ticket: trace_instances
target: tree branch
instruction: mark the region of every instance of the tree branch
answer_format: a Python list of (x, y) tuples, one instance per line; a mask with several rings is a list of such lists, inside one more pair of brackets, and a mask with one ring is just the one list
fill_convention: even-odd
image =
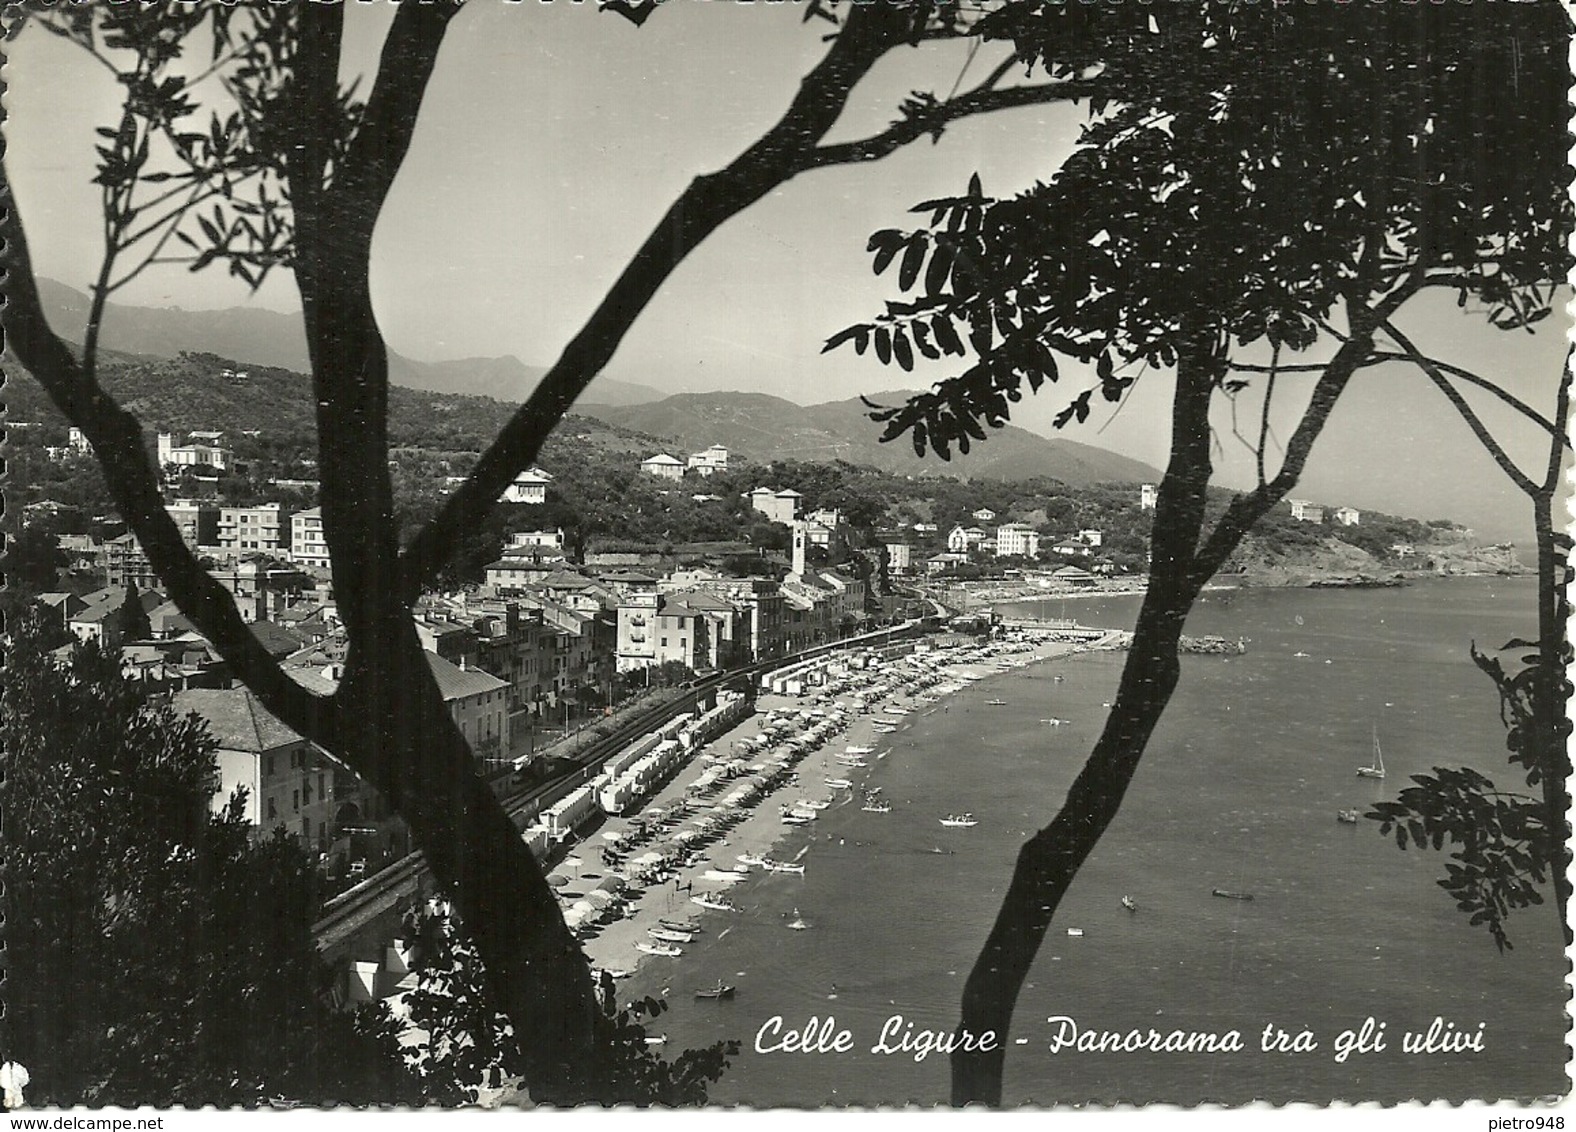
[(1190, 567), (1189, 582), (1200, 587), (1216, 573), (1257, 519), (1282, 500), (1299, 479), (1314, 442), (1318, 437), (1346, 385), (1371, 349), (1372, 329), (1357, 333), (1340, 348), (1315, 386), (1310, 402), (1287, 445), (1281, 468), (1274, 478), (1251, 492), (1237, 495), (1213, 529)]
[[(423, 100), (449, 22), (461, 8), (463, 0), (434, 4), (400, 4), (381, 52), (376, 82), (365, 106), (363, 119), (344, 156), (344, 168), (336, 172), (337, 187), (345, 189), (352, 197), (376, 203), (380, 207), (408, 151)], [(366, 216), (369, 231), (378, 214), (376, 207)]]
[(958, 98), (939, 104), (930, 111), (897, 122), (881, 133), (856, 141), (817, 147), (813, 152), (813, 168), (878, 160), (927, 134), (937, 138), (947, 125), (966, 117), (1005, 109), (1075, 100), (1106, 90), (1109, 84), (1099, 77), (994, 89), (993, 84), (999, 76), (994, 73), (984, 83)]
[(825, 57), (806, 75), (782, 119), (722, 171), (696, 178), (679, 196), (609, 290), (604, 299), (458, 489), (401, 554), (400, 595), (411, 603), (454, 554), (465, 531), (490, 508), (517, 474), (534, 460), (549, 433), (614, 353), (628, 330), (675, 268), (720, 225), (814, 163), (815, 146), (839, 117), (854, 86), (889, 49), (907, 41), (917, 10), (886, 3), (855, 6)]
[(1405, 356), (1415, 363), (1441, 391), (1456, 409), (1476, 437), (1506, 475), (1527, 495), (1535, 496), (1539, 488), (1532, 479), (1520, 470), (1437, 365), (1419, 352), (1406, 336), (1387, 320), (1383, 325), (1384, 330), (1405, 352)]
[[(1442, 372), (1485, 390), (1551, 434), (1562, 437), (1562, 445), (1569, 447), (1569, 441), (1563, 438), (1563, 432), (1557, 425), (1497, 384), (1459, 366), (1430, 358), (1422, 358)], [(1421, 355), (1376, 351), (1372, 356), (1375, 364), (1390, 361), (1416, 362)]]
[(287, 677), (240, 617), (230, 593), (196, 561), (165, 508), (139, 421), (98, 385), (47, 323), (31, 263), (27, 238), (4, 166), (0, 160), (0, 202), (5, 206), (0, 231), (8, 252), (4, 342), (72, 424), (83, 431), (103, 467), (106, 483), (119, 511), (178, 606), (274, 715), (302, 734), (320, 743), (330, 743), (336, 725), (332, 702), (315, 696)]
[(1267, 482), (1266, 474), (1265, 455), (1270, 425), (1270, 410), (1279, 367), (1280, 347), (1277, 343), (1274, 349), (1263, 401), (1259, 441), (1257, 449), (1257, 484), (1261, 489)]

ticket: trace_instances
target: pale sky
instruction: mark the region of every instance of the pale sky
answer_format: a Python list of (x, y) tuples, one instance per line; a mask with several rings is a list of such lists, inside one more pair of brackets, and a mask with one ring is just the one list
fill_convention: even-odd
[[(453, 22), (423, 109), (415, 142), (378, 227), (372, 283), (381, 326), (393, 350), (423, 360), (513, 354), (529, 364), (549, 365), (689, 178), (721, 167), (779, 117), (802, 75), (823, 52), (824, 23), (803, 24), (793, 5), (674, 0), (639, 28), (590, 4), (471, 1)], [(878, 163), (806, 173), (722, 228), (676, 272), (627, 337), (608, 372), (669, 391), (735, 389), (773, 393), (805, 404), (921, 384), (945, 372), (906, 375), (845, 351), (822, 357), (819, 344), (834, 330), (877, 313), (895, 285), (872, 276), (864, 241), (876, 228), (913, 226), (909, 205), (960, 190), (977, 170), (988, 193), (1008, 195), (1051, 175), (1076, 136), (1080, 111), (1055, 105), (994, 115), (954, 126), (937, 146), (923, 140)], [(85, 290), (100, 254), (91, 129), (113, 120), (115, 85), (73, 47), (31, 28), (8, 48), (8, 163), (40, 273)], [(1469, 523), (1519, 511), (1515, 493), (1469, 501), (1501, 477), (1425, 381), (1379, 371), (1357, 380), (1310, 465), (1305, 495), (1433, 517), (1460, 503)], [(1410, 315), (1420, 346), (1464, 364), (1502, 367), (1547, 408), (1563, 354), (1564, 321), (1535, 336), (1499, 334), (1445, 302)], [(832, 140), (877, 132), (912, 88), (947, 94), (968, 57), (965, 44), (935, 44), (896, 52), (858, 89)], [(299, 309), (292, 282), (277, 275), (255, 299), (219, 270), (193, 276), (177, 266), (149, 273), (115, 298), (124, 305), (226, 307), (254, 301), (281, 311)], [(1163, 465), (1167, 440), (1165, 375), (1150, 375), (1101, 432), (1110, 410), (1065, 435)], [(350, 8), (346, 74), (373, 69), (390, 9), (374, 2)], [(1067, 396), (1055, 390), (1020, 403), (1013, 422), (1046, 434)], [(1222, 415), (1222, 482), (1239, 483), (1252, 465)], [(986, 46), (968, 66), (964, 86), (986, 74), (1003, 49)], [(1453, 444), (1458, 458), (1441, 474), (1440, 444)], [(1082, 385), (1078, 366), (1067, 366), (1069, 395)]]

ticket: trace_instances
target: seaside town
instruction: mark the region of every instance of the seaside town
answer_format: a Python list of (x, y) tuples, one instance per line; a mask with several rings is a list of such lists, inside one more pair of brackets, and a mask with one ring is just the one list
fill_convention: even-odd
[[(726, 545), (696, 554), (589, 550), (573, 560), (562, 528), (513, 529), (479, 582), (422, 596), (412, 614), (433, 676), (482, 773), (493, 783), (565, 900), (566, 917), (604, 969), (619, 972), (644, 956), (676, 954), (689, 921), (647, 923), (641, 887), (669, 881), (694, 889), (695, 911), (729, 906), (719, 891), (756, 870), (800, 872), (805, 866), (764, 856), (777, 823), (809, 823), (831, 793), (858, 790), (854, 777), (901, 715), (994, 669), (1080, 647), (1122, 647), (1126, 633), (1078, 625), (1075, 614), (1040, 623), (1001, 617), (994, 602), (1142, 593), (1145, 580), (1103, 553), (1103, 529), (1013, 521), (982, 505), (945, 530), (930, 522), (855, 531), (836, 507), (808, 510), (796, 489), (762, 485), (741, 494), (751, 516), (781, 532), (783, 552), (757, 551), (751, 566)], [(218, 743), (215, 809), (243, 790), (246, 817), (260, 836), (281, 829), (316, 856), (333, 892), (323, 929), (341, 963), (339, 991), (347, 1003), (396, 994), (409, 976), (389, 935), (395, 901), (423, 890), (402, 819), (345, 766), (270, 715), (170, 599), (135, 538), (102, 515), (72, 532), (69, 509), (46, 498), (22, 509), (58, 546), (60, 587), (43, 587), (36, 600), (69, 643), (93, 641), (119, 655), (124, 675), (205, 721)], [(336, 612), (320, 507), (293, 508), (280, 500), (226, 506), (218, 485), (241, 470), (223, 432), (156, 433), (170, 519), (235, 602), (260, 644), (306, 689), (330, 694), (343, 669), (345, 640)], [(689, 493), (704, 503), (731, 468), (728, 448), (715, 444), (682, 460), (659, 451), (639, 461), (639, 472), (662, 492)], [(520, 474), (500, 500), (522, 525), (545, 510), (555, 477), (536, 466)], [(1287, 519), (1346, 531), (1362, 524), (1359, 511), (1291, 501)], [(92, 458), (76, 428), (46, 456), (56, 464)], [(1140, 516), (1156, 505), (1153, 483), (1120, 488)], [(742, 821), (731, 842), (744, 858), (718, 862), (708, 848)], [(284, 497), (316, 489), (314, 482), (274, 475), (268, 482)], [(1187, 641), (1191, 651), (1240, 652), (1241, 642)], [(384, 913), (369, 933), (358, 910), (370, 895)], [(1399, 544), (1390, 549), (1403, 566), (1417, 549)], [(1394, 584), (1358, 575), (1338, 584)], [(869, 793), (863, 807), (879, 814), (883, 800)]]
[(1061, 3), (709, 5), (607, 0), (595, 5), (24, 5), (8, 23), (6, 417), (3, 915), (8, 989), (0, 1025), (0, 1108), (838, 1107), (1167, 1106), (1545, 1098), (1564, 1093), (1568, 908), (1564, 488), (1571, 387), (1566, 354), (1568, 10), (1539, 0), (1485, 22), (1443, 6), (1215, 6), (1169, 11)]
[[(1036, 494), (1039, 484), (962, 487), (943, 526), (900, 504), (853, 516), (794, 489), (794, 466), (749, 462), (716, 443), (680, 459), (664, 452), (620, 454), (649, 498), (732, 511), (743, 539), (648, 547), (542, 522), (581, 509), (573, 488), (539, 466), (520, 473), (499, 500), (501, 548), (466, 582), (423, 594), (412, 619), (433, 677), (478, 766), (545, 870), (566, 919), (607, 988), (645, 964), (678, 958), (714, 917), (738, 910), (728, 893), (754, 876), (802, 876), (815, 860), (774, 856), (774, 844), (790, 827), (812, 825), (829, 805), (854, 805), (875, 821), (892, 805), (866, 777), (905, 718), (989, 675), (1068, 652), (1126, 647), (1127, 628), (1079, 624), (1077, 599), (1142, 594), (1141, 543), (1132, 541), (1157, 503), (1154, 483), (1106, 485), (1071, 508)], [(123, 677), (204, 723), (217, 743), (213, 810), (240, 796), (255, 838), (284, 833), (312, 856), (329, 895), (313, 931), (340, 1005), (385, 1001), (399, 1017), (416, 982), (405, 915), (434, 892), (400, 815), (337, 759), (269, 714), (171, 599), (135, 537), (110, 515), (84, 516), (79, 502), (40, 477), (20, 514), (47, 567), (32, 583), (64, 664), (76, 643), (92, 641), (119, 657)], [(168, 516), (281, 669), (310, 692), (332, 694), (346, 657), (320, 507), (298, 505), (317, 491), (307, 462), (260, 458), (265, 431), (155, 432)], [(1350, 553), (1401, 531), (1418, 540), (1379, 546), (1383, 576), (1320, 562), (1291, 585), (1390, 586), (1422, 573), (1489, 572), (1516, 562), (1508, 547), (1478, 551), (1467, 532), (1293, 499), (1278, 518), (1281, 528)], [(75, 427), (53, 446), (50, 429), (24, 424), (13, 434), (58, 484), (92, 474), (90, 446)], [(1237, 655), (1243, 640), (1184, 638), (1184, 651)], [(935, 815), (941, 827), (969, 828), (978, 819), (964, 811)], [(997, 606), (1026, 600), (1057, 608), (1054, 618)], [(788, 930), (813, 927), (792, 908)], [(419, 1045), (423, 1032), (408, 1022), (404, 1041)], [(1256, 580), (1287, 585), (1265, 568)], [(722, 983), (699, 994), (732, 996)], [(447, 474), (440, 494), (464, 478)]]

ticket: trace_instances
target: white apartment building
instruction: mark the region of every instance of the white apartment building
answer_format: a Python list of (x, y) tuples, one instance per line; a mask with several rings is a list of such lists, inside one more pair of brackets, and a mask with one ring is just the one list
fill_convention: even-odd
[(323, 569), (329, 569), (332, 564), (325, 539), (320, 507), (314, 507), (292, 515), (290, 521), (291, 536), (290, 543), (292, 560), (299, 565)]
[(218, 529), (218, 543), (221, 548), (237, 551), (253, 550), (279, 554), (289, 551), (291, 534), (290, 516), (282, 511), (280, 503), (273, 503), (254, 507), (224, 507), (220, 509)]
[(1031, 558), (1037, 557), (1039, 552), (1039, 535), (1025, 523), (1008, 523), (998, 527), (996, 534), (996, 556), (1019, 556)]

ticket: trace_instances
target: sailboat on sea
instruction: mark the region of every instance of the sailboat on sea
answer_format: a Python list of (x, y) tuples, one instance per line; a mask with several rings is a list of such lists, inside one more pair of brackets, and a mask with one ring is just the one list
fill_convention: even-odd
[(1385, 779), (1385, 770), (1383, 765), (1382, 752), (1377, 735), (1376, 725), (1373, 732), (1373, 757), (1371, 765), (1357, 767), (1357, 776), (1379, 779)]

